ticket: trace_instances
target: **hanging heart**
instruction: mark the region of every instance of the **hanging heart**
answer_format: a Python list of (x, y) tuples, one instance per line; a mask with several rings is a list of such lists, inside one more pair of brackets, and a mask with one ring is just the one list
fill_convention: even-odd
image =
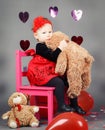
[(72, 10), (71, 13), (71, 15), (75, 21), (79, 21), (82, 17), (83, 11), (81, 10)]
[(20, 47), (25, 51), (29, 48), (30, 44), (30, 41), (28, 40), (23, 41), (25, 40), (21, 40), (20, 43)]
[(75, 42), (79, 45), (81, 45), (81, 44), (83, 41), (83, 37), (81, 36), (76, 37), (78, 36), (72, 36), (71, 40)]
[(29, 13), (27, 12), (20, 12), (19, 15), (20, 20), (24, 23), (28, 20), (29, 16)]
[(54, 6), (56, 7), (51, 7), (49, 8), (49, 12), (51, 16), (51, 17), (55, 18), (57, 16), (58, 12), (58, 7)]

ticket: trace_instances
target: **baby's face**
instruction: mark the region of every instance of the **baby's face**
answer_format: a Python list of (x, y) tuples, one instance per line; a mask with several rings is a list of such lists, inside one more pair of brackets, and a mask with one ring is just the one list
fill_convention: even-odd
[(36, 33), (34, 33), (35, 38), (40, 42), (44, 42), (50, 39), (52, 36), (53, 31), (52, 26), (51, 24), (45, 24), (44, 26), (39, 29), (38, 29)]

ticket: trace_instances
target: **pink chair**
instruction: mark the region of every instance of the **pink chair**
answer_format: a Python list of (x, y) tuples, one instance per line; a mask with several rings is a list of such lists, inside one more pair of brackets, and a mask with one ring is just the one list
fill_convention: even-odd
[(53, 117), (53, 92), (55, 88), (54, 87), (40, 86), (39, 86), (23, 85), (23, 81), (22, 83), (23, 77), (26, 77), (26, 73), (28, 73), (26, 71), (24, 72), (22, 64), (22, 58), (27, 57), (28, 57), (25, 52), (20, 50), (16, 50), (16, 91), (24, 93), (28, 95), (30, 95), (31, 99), (30, 97), (30, 105), (37, 105), (36, 103), (38, 102), (35, 100), (35, 96), (46, 96), (47, 98), (47, 106), (39, 106), (39, 108), (43, 109), (47, 109), (48, 111), (48, 124), (52, 121)]

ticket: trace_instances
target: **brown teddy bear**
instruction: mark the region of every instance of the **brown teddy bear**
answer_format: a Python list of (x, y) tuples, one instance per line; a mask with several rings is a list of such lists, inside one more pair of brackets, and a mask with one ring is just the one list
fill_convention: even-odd
[(37, 106), (31, 106), (27, 105), (27, 101), (28, 101), (26, 96), (22, 93), (18, 92), (14, 92), (9, 98), (8, 100), (8, 104), (11, 108), (11, 110), (7, 112), (2, 115), (2, 119), (8, 119), (8, 126), (11, 128), (16, 128), (22, 126), (28, 126), (28, 125), (32, 127), (37, 126), (39, 125), (39, 121), (35, 116), (35, 112), (36, 114), (39, 110), (39, 107)]
[(70, 98), (77, 97), (79, 95), (80, 95), (81, 90), (87, 89), (90, 85), (91, 79), (91, 69), (92, 63), (94, 60), (93, 56), (91, 56), (87, 50), (80, 46), (76, 43), (70, 40), (68, 36), (65, 34), (59, 31), (58, 32), (54, 32), (53, 35), (50, 40), (46, 42), (46, 45), (53, 50), (55, 50), (59, 45), (60, 41), (65, 40), (68, 42), (68, 46), (60, 53), (57, 59), (56, 68), (55, 67), (55, 72), (60, 74), (61, 75), (67, 74), (67, 78), (69, 86), (68, 90), (67, 91), (68, 95)]

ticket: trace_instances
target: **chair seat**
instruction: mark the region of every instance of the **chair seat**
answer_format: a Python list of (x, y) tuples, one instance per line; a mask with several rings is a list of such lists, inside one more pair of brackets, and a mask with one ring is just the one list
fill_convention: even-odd
[(50, 93), (48, 92), (54, 92), (52, 91), (56, 88), (52, 87), (41, 87), (37, 86), (39, 87), (33, 86), (29, 87), (31, 86), (24, 87), (26, 86), (23, 87), (22, 85), (20, 88), (20, 91), (30, 95), (42, 96), (46, 96)]
[(25, 87), (21, 86), (23, 87), (20, 86), (20, 89), (33, 90), (40, 90), (47, 91), (45, 90), (50, 91), (51, 91), (55, 89), (54, 87), (49, 87), (37, 86), (31, 86), (30, 88), (30, 84), (29, 86), (23, 86)]

